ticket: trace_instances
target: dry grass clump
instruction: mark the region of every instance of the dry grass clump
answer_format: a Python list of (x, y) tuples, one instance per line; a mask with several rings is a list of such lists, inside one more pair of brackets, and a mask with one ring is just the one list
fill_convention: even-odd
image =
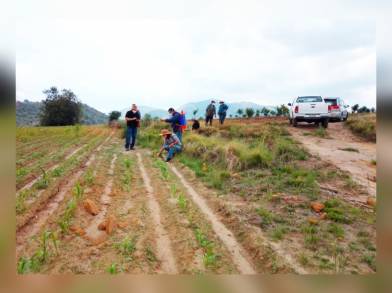
[(353, 133), (369, 141), (376, 142), (376, 114), (374, 113), (368, 113), (364, 114), (354, 114), (350, 116), (346, 123), (346, 124)]

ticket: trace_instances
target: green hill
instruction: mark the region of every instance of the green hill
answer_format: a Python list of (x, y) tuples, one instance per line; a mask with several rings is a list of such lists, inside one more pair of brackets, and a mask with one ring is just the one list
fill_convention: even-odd
[[(42, 104), (41, 102), (33, 102), (26, 100), (22, 101), (16, 101), (16, 122), (17, 126), (30, 126), (39, 125), (39, 115)], [(82, 115), (81, 124), (87, 124), (87, 125), (107, 123), (108, 119), (107, 115), (91, 107), (86, 104), (82, 104)]]

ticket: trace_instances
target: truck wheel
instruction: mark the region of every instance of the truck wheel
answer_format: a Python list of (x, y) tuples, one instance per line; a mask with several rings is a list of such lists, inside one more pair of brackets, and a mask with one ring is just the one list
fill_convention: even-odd
[(293, 119), (289, 119), (289, 124), (292, 125), (293, 123)]
[(345, 119), (344, 117), (343, 121), (347, 121), (349, 114), (347, 112)]
[(320, 123), (319, 122), (315, 122), (316, 127), (319, 127)]
[(328, 128), (328, 127), (329, 122), (328, 119), (324, 119), (322, 122), (322, 127), (324, 128)]
[(294, 118), (293, 121), (293, 126), (296, 127), (298, 126), (298, 122), (296, 118)]

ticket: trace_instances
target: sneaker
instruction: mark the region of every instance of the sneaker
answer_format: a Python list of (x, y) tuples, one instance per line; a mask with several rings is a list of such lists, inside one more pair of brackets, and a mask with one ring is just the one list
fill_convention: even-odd
[(166, 159), (165, 162), (170, 162), (172, 160), (170, 159)]
[(125, 148), (125, 150), (126, 152), (130, 150), (129, 148)]
[(131, 147), (130, 150), (135, 150), (135, 148), (133, 147)]

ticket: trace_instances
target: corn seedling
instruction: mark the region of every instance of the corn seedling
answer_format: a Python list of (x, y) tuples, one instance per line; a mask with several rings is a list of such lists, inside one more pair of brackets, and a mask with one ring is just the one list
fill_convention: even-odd
[(113, 263), (107, 268), (107, 272), (112, 275), (118, 274), (119, 270), (118, 269), (118, 264), (114, 263)]
[(55, 168), (52, 172), (52, 176), (56, 177), (60, 177), (64, 172), (64, 168), (60, 167)]
[(124, 159), (123, 164), (124, 162), (124, 166), (128, 169), (130, 169), (132, 164), (132, 162), (129, 158), (125, 158), (127, 159)]
[(76, 199), (76, 200), (80, 200), (82, 197), (84, 193), (84, 189), (83, 188), (80, 184), (79, 181), (75, 186), (73, 190), (73, 194)]
[(63, 214), (59, 220), (58, 223), (62, 232), (63, 233), (64, 233), (68, 232), (69, 228), (70, 227), (72, 218), (74, 214), (75, 210), (77, 206), (77, 200), (74, 198), (72, 198), (68, 203), (64, 213)]
[(180, 194), (177, 199), (177, 201), (178, 205), (183, 212), (187, 209), (187, 200), (183, 194)]
[(92, 170), (91, 169), (87, 171), (85, 177), (85, 181), (89, 186), (93, 184), (94, 182), (94, 178)]
[(213, 250), (214, 245), (213, 242), (212, 242), (208, 240), (206, 235), (202, 232), (200, 228), (196, 228), (195, 231), (195, 235), (196, 239), (199, 244), (203, 249), (204, 250), (203, 261), (206, 266), (210, 266), (215, 264), (217, 259), (217, 255), (214, 252), (214, 248)]
[(40, 168), (42, 172), (42, 176), (41, 178), (36, 184), (37, 189), (46, 189), (48, 187), (49, 183), (49, 179), (45, 170), (41, 167)]
[(121, 180), (123, 188), (127, 191), (131, 190), (130, 189), (130, 185), (132, 177), (132, 174), (129, 172), (125, 172), (122, 177)]
[(154, 165), (154, 167), (158, 168), (160, 171), (162, 179), (167, 180), (169, 177), (169, 171), (167, 165), (167, 164), (160, 160), (155, 160)]
[(145, 254), (147, 259), (150, 263), (158, 261), (157, 260), (157, 258), (154, 253), (152, 247), (148, 245), (145, 249)]
[(136, 237), (133, 237), (131, 240), (129, 237), (125, 237), (121, 242), (115, 244), (115, 248), (122, 254), (127, 256), (131, 256), (134, 252), (136, 249)]
[(203, 256), (203, 261), (205, 266), (211, 266), (215, 265), (217, 260), (217, 255), (211, 250), (213, 249), (210, 249), (206, 251)]
[(170, 189), (170, 193), (172, 197), (175, 197), (177, 193), (177, 185), (173, 183), (172, 185), (171, 183)]
[(49, 243), (51, 242), (55, 250), (57, 256), (58, 250), (57, 242), (58, 242), (56, 234), (50, 231), (45, 231), (42, 235), (39, 249), (35, 252), (31, 258), (21, 257), (18, 262), (17, 266), (17, 270), (19, 274), (24, 274), (30, 272), (39, 272), (42, 265), (47, 262), (50, 255), (50, 248)]

